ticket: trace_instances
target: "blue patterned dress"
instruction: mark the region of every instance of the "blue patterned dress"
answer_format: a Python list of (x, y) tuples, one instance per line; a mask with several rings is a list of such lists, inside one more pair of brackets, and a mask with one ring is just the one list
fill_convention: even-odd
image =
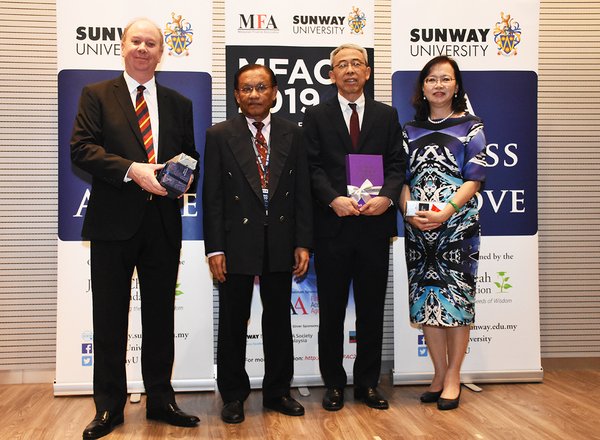
[[(422, 232), (405, 222), (405, 241), (409, 286), (410, 322), (421, 325), (452, 327), (473, 324), (475, 314), (474, 305), (480, 238), (480, 227), (476, 196), (440, 227), (432, 231)], [(444, 202), (450, 201), (462, 183), (469, 180), (485, 181), (485, 150), (486, 144), (481, 119), (469, 114), (458, 118), (452, 118), (439, 124), (433, 124), (427, 121), (414, 121), (407, 123), (404, 129), (405, 142), (404, 147), (408, 157), (407, 179), (412, 200)]]

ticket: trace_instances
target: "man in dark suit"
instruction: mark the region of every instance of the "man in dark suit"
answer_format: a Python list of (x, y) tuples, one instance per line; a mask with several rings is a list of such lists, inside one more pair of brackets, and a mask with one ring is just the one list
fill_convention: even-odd
[[(115, 79), (85, 87), (82, 93), (71, 142), (71, 156), (73, 163), (92, 175), (92, 187), (82, 232), (84, 238), (91, 240), (91, 270), (94, 341), (94, 398), (97, 414), (83, 432), (83, 439), (99, 438), (109, 433), (122, 421), (127, 395), (125, 360), (126, 356), (128, 317), (132, 274), (136, 267), (140, 284), (143, 332), (142, 341), (142, 373), (147, 396), (146, 415), (148, 419), (159, 420), (178, 426), (197, 426), (199, 419), (180, 410), (175, 403), (174, 392), (170, 382), (174, 357), (174, 302), (182, 234), (179, 201), (165, 197), (168, 192), (158, 183), (155, 174), (165, 162), (181, 152), (198, 159), (194, 142), (192, 104), (187, 98), (156, 83), (154, 73), (163, 53), (163, 38), (159, 28), (147, 19), (133, 21), (124, 31), (121, 44), (125, 67), (124, 74)], [(137, 111), (145, 115), (138, 121)]]
[(241, 423), (244, 419), (243, 403), (250, 393), (249, 378), (245, 370), (247, 327), (249, 318), (254, 279), (257, 274), (260, 279), (260, 293), (263, 307), (262, 330), (265, 365), (263, 384), (263, 406), (290, 416), (304, 415), (303, 406), (290, 396), (290, 385), (293, 375), (293, 345), (290, 313), (292, 276), (300, 277), (306, 273), (312, 241), (312, 211), (307, 163), (299, 126), (269, 113), (277, 97), (276, 77), (270, 68), (260, 65), (245, 65), (234, 76), (234, 96), (242, 113), (207, 130), (204, 167), (203, 200), (205, 246), (211, 272), (219, 284), (219, 318), (217, 360), (217, 382), (224, 404), (221, 415), (225, 423)]
[[(396, 110), (363, 95), (364, 86), (371, 73), (365, 48), (347, 43), (332, 51), (330, 78), (337, 88), (339, 94), (331, 100), (307, 109), (303, 124), (305, 143), (308, 155), (314, 203), (315, 230), (315, 265), (319, 303), (319, 361), (321, 373), (327, 390), (322, 403), (326, 410), (334, 411), (343, 408), (347, 378), (343, 367), (344, 321), (350, 286), (352, 281), (356, 313), (357, 353), (353, 369), (354, 395), (372, 408), (388, 409), (388, 402), (377, 390), (381, 366), (384, 305), (388, 272), (390, 238), (397, 234), (395, 204), (399, 197), (404, 179), (404, 161), (402, 153), (402, 134)], [(347, 195), (345, 155), (352, 154), (383, 155), (384, 183), (378, 195), (359, 208), (357, 201)], [(355, 146), (350, 135), (355, 133)]]

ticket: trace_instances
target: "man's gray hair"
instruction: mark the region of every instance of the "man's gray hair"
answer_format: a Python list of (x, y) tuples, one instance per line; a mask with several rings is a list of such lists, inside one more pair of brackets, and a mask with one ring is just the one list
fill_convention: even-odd
[(333, 50), (330, 54), (330, 61), (331, 69), (333, 69), (333, 59), (341, 50), (346, 49), (353, 49), (358, 51), (363, 54), (365, 65), (369, 67), (368, 56), (366, 49), (359, 45), (351, 43), (346, 43), (339, 46)]

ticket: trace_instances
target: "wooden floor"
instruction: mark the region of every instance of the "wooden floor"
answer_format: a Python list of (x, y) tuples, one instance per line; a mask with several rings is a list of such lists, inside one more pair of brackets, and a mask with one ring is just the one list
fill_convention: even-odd
[[(239, 425), (226, 425), (220, 419), (221, 402), (217, 394), (210, 392), (177, 394), (178, 403), (185, 410), (200, 416), (201, 424), (196, 428), (179, 428), (145, 420), (144, 397), (140, 404), (126, 404), (125, 422), (105, 438), (110, 440), (141, 439), (297, 439), (308, 440), (331, 439), (444, 439), (576, 439), (580, 440), (600, 439), (600, 369), (546, 370), (543, 384), (484, 384), (482, 393), (475, 393), (463, 387), (460, 407), (455, 411), (439, 412), (434, 405), (419, 403), (418, 398), (425, 386), (391, 386), (388, 378), (383, 378), (381, 389), (390, 399), (391, 408), (386, 411), (373, 410), (353, 401), (351, 388), (346, 389), (346, 407), (335, 414), (321, 409), (322, 388), (310, 388), (311, 396), (301, 398), (295, 389), (292, 394), (306, 407), (306, 415), (302, 417), (288, 417), (263, 409), (260, 391), (253, 391), (246, 404), (246, 421)], [(21, 385), (0, 385), (0, 439), (55, 440), (81, 439), (82, 430), (94, 415), (92, 397), (53, 397), (51, 384)]]

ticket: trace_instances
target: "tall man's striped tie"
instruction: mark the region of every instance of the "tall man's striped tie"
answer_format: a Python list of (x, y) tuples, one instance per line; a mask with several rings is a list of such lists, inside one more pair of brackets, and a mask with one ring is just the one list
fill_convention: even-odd
[(153, 144), (153, 138), (148, 107), (144, 98), (143, 92), (146, 88), (141, 85), (137, 87), (136, 105), (135, 109), (144, 145), (148, 158), (148, 163), (156, 164), (156, 157)]

